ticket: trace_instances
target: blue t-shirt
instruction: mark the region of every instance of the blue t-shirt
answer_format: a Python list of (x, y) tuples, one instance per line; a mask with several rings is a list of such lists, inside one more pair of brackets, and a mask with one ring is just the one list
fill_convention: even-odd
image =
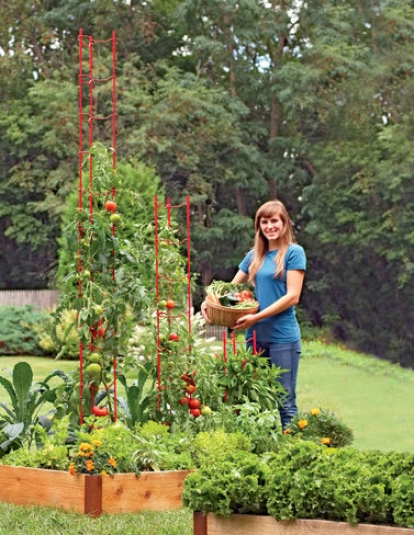
[[(259, 303), (259, 310), (265, 309), (287, 293), (286, 276), (288, 270), (306, 270), (306, 258), (304, 250), (299, 244), (290, 244), (285, 259), (284, 270), (282, 279), (274, 277), (276, 268), (275, 259), (277, 254), (277, 250), (267, 252), (264, 262), (258, 271), (255, 278), (255, 296)], [(258, 342), (289, 343), (298, 341), (301, 337), (299, 325), (297, 320), (294, 306), (293, 306), (280, 313), (260, 321), (251, 328), (247, 330), (246, 335), (247, 339), (251, 338), (253, 331), (256, 331), (256, 338)], [(239, 265), (239, 269), (247, 274), (254, 252), (252, 249)]]

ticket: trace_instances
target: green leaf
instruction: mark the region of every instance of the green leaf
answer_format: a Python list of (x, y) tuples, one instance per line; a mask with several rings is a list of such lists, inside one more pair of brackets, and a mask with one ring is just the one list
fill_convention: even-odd
[[(12, 377), (13, 383), (19, 406), (19, 413), (22, 417), (26, 411), (26, 402), (29, 391), (33, 381), (33, 372), (31, 366), (26, 362), (19, 362), (14, 366), (13, 371)], [(20, 420), (24, 421), (23, 416)]]

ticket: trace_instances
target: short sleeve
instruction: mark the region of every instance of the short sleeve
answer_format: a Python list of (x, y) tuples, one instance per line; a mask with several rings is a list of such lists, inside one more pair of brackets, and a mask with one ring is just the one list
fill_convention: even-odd
[(301, 270), (306, 271), (306, 264), (307, 264), (305, 252), (302, 246), (296, 244), (292, 244), (289, 249), (286, 261), (286, 270)]
[(244, 258), (240, 263), (238, 267), (243, 273), (248, 274), (249, 272), (249, 266), (251, 262), (253, 255), (253, 250), (250, 250)]

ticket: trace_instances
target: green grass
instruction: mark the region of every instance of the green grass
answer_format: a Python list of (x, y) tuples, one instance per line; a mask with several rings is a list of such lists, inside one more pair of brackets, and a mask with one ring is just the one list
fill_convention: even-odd
[[(54, 370), (58, 369), (65, 372), (69, 372), (77, 367), (77, 361), (61, 360), (55, 360), (54, 358), (50, 358), (27, 356), (21, 356), (17, 357), (13, 356), (0, 356), (0, 374), (7, 377), (7, 372), (12, 370), (15, 364), (20, 361), (28, 362), (32, 368), (34, 373), (34, 380), (38, 381), (43, 379)], [(0, 388), (0, 400), (3, 400), (2, 393)]]
[(79, 514), (38, 507), (28, 507), (14, 506), (0, 503), (0, 535), (118, 535), (193, 535), (192, 512), (186, 509), (168, 512), (148, 512), (137, 514), (103, 515), (97, 518), (92, 518)]
[(321, 342), (309, 342), (304, 344), (303, 356), (300, 365), (298, 380), (298, 403), (300, 411), (316, 407), (331, 410), (354, 430), (354, 446), (360, 449), (378, 449), (384, 451), (401, 451), (414, 452), (414, 435), (410, 431), (411, 423), (414, 419), (414, 405), (412, 401), (414, 390), (414, 371), (402, 368), (385, 361), (364, 355), (332, 345), (326, 345)]

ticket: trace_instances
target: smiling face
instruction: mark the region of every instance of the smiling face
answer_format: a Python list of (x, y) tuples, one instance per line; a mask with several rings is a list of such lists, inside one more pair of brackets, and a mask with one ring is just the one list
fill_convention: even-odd
[(280, 215), (275, 214), (267, 217), (260, 217), (259, 224), (260, 230), (264, 237), (268, 240), (269, 244), (269, 249), (276, 248), (284, 227), (284, 223)]

